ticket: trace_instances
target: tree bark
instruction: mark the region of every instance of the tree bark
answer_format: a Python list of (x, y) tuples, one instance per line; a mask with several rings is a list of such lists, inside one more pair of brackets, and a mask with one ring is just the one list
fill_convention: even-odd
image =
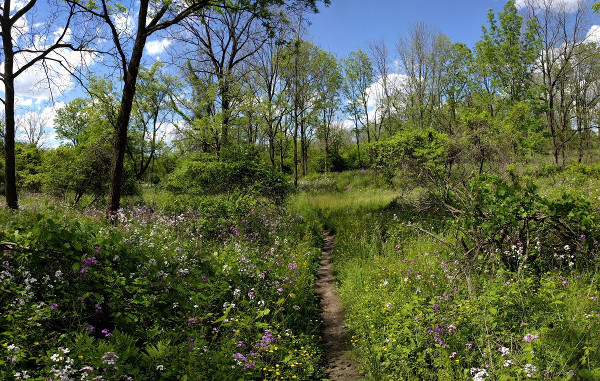
[[(114, 141), (110, 176), (109, 197), (107, 209), (107, 214), (114, 214), (119, 210), (122, 190), (123, 178), (124, 158), (128, 132), (128, 128), (135, 96), (137, 79), (144, 48), (147, 37), (144, 28), (140, 27), (138, 31), (130, 60), (127, 69), (118, 117), (117, 116), (116, 131)], [(140, 18), (143, 15), (145, 23), (145, 12), (140, 11)]]
[[(5, 193), (7, 206), (12, 209), (18, 209), (16, 181), (15, 150), (15, 120), (14, 116), (15, 110), (14, 67), (14, 60), (13, 45), (11, 37), (11, 24), (8, 22), (2, 22), (2, 29), (4, 57), (4, 67), (3, 80), (5, 88), (5, 98), (4, 102), (5, 110)], [(3, 20), (10, 20), (10, 1), (4, 8)]]

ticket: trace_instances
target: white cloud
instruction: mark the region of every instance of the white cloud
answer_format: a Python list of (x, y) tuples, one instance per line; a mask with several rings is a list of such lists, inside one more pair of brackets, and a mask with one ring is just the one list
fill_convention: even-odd
[(182, 119), (177, 121), (162, 123), (159, 128), (160, 135), (159, 139), (169, 144), (176, 140), (178, 136), (178, 130), (177, 126), (180, 126), (186, 123)]
[(585, 6), (585, 2), (582, 0), (516, 0), (516, 7), (520, 9), (525, 8), (529, 6), (533, 6), (541, 9), (548, 8), (556, 10), (565, 10), (571, 12), (575, 11), (580, 5)]
[(165, 38), (161, 40), (155, 40), (147, 42), (145, 47), (148, 54), (152, 56), (156, 56), (164, 52), (172, 42), (169, 38)]
[[(370, 123), (376, 119), (379, 123), (380, 116), (377, 112), (376, 108), (381, 102), (385, 96), (382, 77), (379, 77), (367, 90), (368, 99), (367, 104)], [(397, 90), (405, 86), (407, 81), (407, 75), (395, 73), (390, 73), (387, 78), (388, 82), (388, 92), (391, 94), (395, 94)], [(353, 119), (347, 119), (342, 122), (342, 126), (346, 129), (352, 129), (355, 127)]]
[(117, 13), (112, 15), (113, 20), (116, 28), (119, 34), (130, 35), (128, 36), (133, 36), (135, 26), (136, 26), (134, 17), (135, 15), (127, 13)]
[(31, 107), (33, 103), (33, 101), (31, 98), (27, 98), (27, 99), (22, 97), (16, 96), (15, 99), (15, 106), (18, 107)]
[(585, 41), (588, 42), (600, 43), (600, 25), (592, 25), (586, 35)]
[(342, 128), (346, 130), (351, 130), (355, 128), (355, 126), (354, 121), (353, 121), (349, 119), (345, 119), (347, 120), (343, 120), (341, 123)]
[[(21, 104), (28, 105), (31, 100), (39, 103), (59, 96), (75, 87), (75, 83), (69, 70), (74, 71), (80, 67), (89, 65), (93, 62), (95, 55), (91, 53), (77, 52), (66, 50), (62, 50), (50, 53), (47, 57), (54, 60), (46, 61), (45, 65), (39, 62), (26, 70), (15, 79), (15, 91), (16, 95), (20, 100)], [(15, 70), (17, 70), (28, 62), (34, 57), (35, 53), (23, 53), (15, 56)], [(4, 93), (4, 87), (0, 84), (0, 93)], [(63, 67), (58, 61), (62, 62), (67, 68)], [(0, 67), (0, 72), (2, 72), (3, 62)]]
[[(367, 90), (368, 98), (368, 106), (369, 110), (374, 109), (381, 101), (385, 97), (383, 83), (383, 78), (379, 77), (377, 81), (372, 84)], [(388, 87), (388, 93), (393, 94), (395, 90), (401, 88), (406, 84), (407, 80), (407, 76), (403, 74), (394, 73), (390, 73), (387, 77)]]

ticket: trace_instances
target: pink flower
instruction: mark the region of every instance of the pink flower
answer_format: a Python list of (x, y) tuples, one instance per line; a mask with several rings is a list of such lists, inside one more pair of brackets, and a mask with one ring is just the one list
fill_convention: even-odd
[(531, 342), (537, 339), (538, 337), (537, 335), (531, 334), (527, 334), (526, 336), (525, 334), (524, 340), (527, 342)]

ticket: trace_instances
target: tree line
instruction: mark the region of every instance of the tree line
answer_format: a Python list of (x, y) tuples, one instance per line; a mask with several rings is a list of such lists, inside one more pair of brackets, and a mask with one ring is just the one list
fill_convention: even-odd
[[(122, 191), (127, 191), (129, 182), (159, 182), (185, 160), (226, 160), (237, 153), (251, 152), (275, 171), (291, 173), (295, 186), (308, 172), (373, 167), (392, 173), (407, 165), (431, 177), (446, 178), (461, 168), (482, 172), (494, 166), (529, 160), (534, 155), (547, 155), (557, 167), (573, 158), (580, 162), (597, 148), (594, 139), (598, 139), (599, 52), (594, 33), (592, 4), (582, 0), (575, 4), (553, 0), (525, 0), (520, 8), (511, 0), (497, 13), (490, 9), (479, 40), (473, 47), (449, 39), (446, 35), (422, 22), (414, 25), (391, 47), (383, 40), (374, 41), (341, 59), (306, 40), (307, 14), (316, 10), (316, 1), (244, 1), (142, 2), (135, 10), (106, 0), (92, 2), (66, 1), (53, 22), (63, 21), (62, 33), (32, 48), (23, 45), (32, 40), (15, 34), (19, 19), (35, 8), (35, 0), (17, 10), (6, 0), (2, 8), (4, 107), (5, 192), (8, 207), (17, 208), (14, 80), (32, 66), (50, 60), (62, 61), (55, 53), (66, 49), (105, 57), (101, 64), (119, 75), (87, 75), (70, 68), (88, 95), (74, 100), (58, 111), (54, 126), (63, 146), (45, 152), (46, 186), (76, 193), (75, 200), (93, 188), (98, 199), (108, 194), (108, 212), (118, 211)], [(169, 58), (144, 67), (144, 49), (150, 36), (167, 37), (172, 43)], [(131, 30), (124, 30), (118, 20), (134, 15)], [(14, 68), (15, 56), (26, 52), (27, 63)], [(20, 123), (34, 140), (36, 123)], [(30, 180), (38, 189), (43, 180)]]

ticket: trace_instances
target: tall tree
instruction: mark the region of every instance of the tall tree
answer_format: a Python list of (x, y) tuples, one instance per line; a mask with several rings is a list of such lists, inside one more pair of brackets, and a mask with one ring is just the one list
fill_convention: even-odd
[(590, 10), (590, 3), (586, 0), (579, 0), (573, 7), (561, 0), (524, 0), (527, 20), (533, 20), (537, 23), (536, 36), (541, 42), (541, 53), (535, 64), (536, 69), (540, 74), (543, 88), (542, 93), (542, 98), (545, 104), (547, 125), (551, 137), (555, 164), (559, 164), (560, 153), (565, 149), (566, 141), (563, 137), (563, 132), (568, 131), (571, 127), (566, 118), (568, 111), (565, 107), (569, 105), (561, 95), (561, 85), (571, 62), (577, 53), (579, 45), (585, 42), (590, 26), (589, 14)]
[(320, 75), (316, 78), (317, 82), (316, 89), (318, 96), (315, 106), (322, 114), (322, 120), (319, 124), (317, 131), (318, 136), (323, 140), (325, 147), (325, 172), (328, 173), (330, 169), (330, 158), (331, 138), (335, 113), (338, 109), (341, 102), (340, 95), (343, 82), (343, 77), (340, 65), (333, 54), (319, 49), (316, 59), (315, 65), (319, 66)]
[(241, 101), (241, 84), (249, 68), (248, 59), (258, 51), (269, 37), (269, 28), (260, 17), (260, 8), (231, 7), (228, 0), (216, 1), (217, 6), (204, 8), (199, 12), (185, 20), (183, 33), (172, 34), (179, 40), (186, 43), (189, 48), (185, 50), (183, 55), (189, 63), (188, 67), (198, 73), (214, 76), (218, 91), (219, 113), (221, 117), (221, 136), (224, 144), (228, 143), (233, 110)]
[[(3, 0), (0, 6), (0, 32), (2, 40), (2, 49), (0, 53), (0, 58), (4, 63), (4, 69), (0, 76), (4, 89), (4, 96), (1, 100), (4, 106), (5, 193), (7, 207), (14, 209), (18, 209), (18, 200), (16, 183), (15, 152), (15, 80), (36, 65), (52, 60), (60, 63), (59, 57), (51, 55), (63, 49), (83, 49), (83, 45), (75, 45), (69, 41), (71, 24), (76, 15), (76, 9), (73, 4), (53, 4), (55, 12), (40, 24), (41, 15), (39, 20), (34, 19), (35, 12), (41, 8), (37, 0), (30, 0), (24, 3), (8, 0)], [(53, 39), (48, 38), (54, 33)], [(63, 66), (69, 65), (65, 62)]]
[(484, 65), (496, 87), (506, 94), (509, 102), (514, 103), (536, 96), (533, 92), (535, 88), (533, 80), (533, 65), (538, 56), (541, 49), (540, 38), (536, 35), (538, 26), (535, 19), (529, 19), (525, 25), (523, 21), (523, 17), (519, 14), (515, 4), (515, 0), (510, 0), (505, 5), (502, 11), (498, 13), (499, 25), (492, 10), (488, 14), (488, 27), (482, 27), (483, 31), (482, 40), (476, 44), (476, 52), (480, 64)]
[(401, 69), (406, 78), (406, 97), (404, 104), (408, 120), (419, 128), (430, 127), (432, 120), (432, 116), (429, 112), (433, 107), (430, 95), (430, 89), (433, 83), (438, 63), (440, 40), (443, 36), (437, 31), (421, 21), (410, 28), (408, 37), (399, 39), (396, 48), (400, 59)]
[(211, 5), (211, 0), (199, 0), (188, 3), (182, 3), (167, 1), (140, 0), (137, 10), (137, 17), (134, 28), (134, 37), (119, 27), (117, 20), (126, 19), (125, 8), (108, 0), (99, 0), (88, 2), (73, 1), (76, 6), (99, 20), (102, 26), (107, 29), (106, 34), (110, 37), (112, 44), (111, 52), (117, 63), (123, 82), (120, 105), (117, 116), (110, 175), (109, 196), (107, 208), (108, 213), (115, 213), (120, 207), (121, 190), (123, 181), (123, 171), (129, 124), (136, 91), (136, 85), (145, 46), (148, 38), (160, 31), (167, 29), (179, 23), (195, 12)]
[(288, 83), (282, 79), (284, 42), (286, 29), (282, 28), (277, 28), (277, 34), (272, 34), (255, 56), (252, 63), (258, 80), (262, 89), (260, 96), (260, 107), (262, 116), (264, 120), (268, 143), (269, 156), (272, 166), (275, 167), (275, 139), (282, 125), (283, 118), (287, 110), (285, 97)]
[(392, 110), (393, 106), (392, 93), (393, 93), (392, 84), (390, 80), (390, 54), (384, 39), (379, 39), (381, 40), (370, 42), (369, 48), (379, 76), (381, 85), (381, 93), (378, 97), (382, 103), (381, 106), (384, 116), (380, 121), (380, 125), (383, 124), (383, 128), (387, 129), (389, 137), (393, 134), (392, 117)]
[[(121, 189), (123, 181), (123, 171), (129, 125), (136, 89), (137, 80), (146, 42), (150, 37), (181, 23), (192, 15), (212, 9), (219, 8), (225, 11), (231, 9), (240, 10), (250, 10), (264, 18), (270, 17), (269, 6), (273, 4), (283, 4), (285, 0), (246, 0), (222, 2), (217, 0), (192, 0), (188, 2), (176, 2), (168, 0), (140, 0), (136, 5), (137, 16), (132, 29), (132, 34), (122, 30), (119, 26), (117, 21), (127, 17), (126, 8), (109, 0), (96, 0), (88, 1), (70, 0), (79, 9), (86, 12), (101, 22), (112, 44), (111, 50), (120, 71), (123, 83), (119, 112), (117, 118), (111, 169), (111, 174), (107, 212), (113, 214), (120, 208)], [(316, 0), (304, 0), (300, 2), (316, 10)]]

